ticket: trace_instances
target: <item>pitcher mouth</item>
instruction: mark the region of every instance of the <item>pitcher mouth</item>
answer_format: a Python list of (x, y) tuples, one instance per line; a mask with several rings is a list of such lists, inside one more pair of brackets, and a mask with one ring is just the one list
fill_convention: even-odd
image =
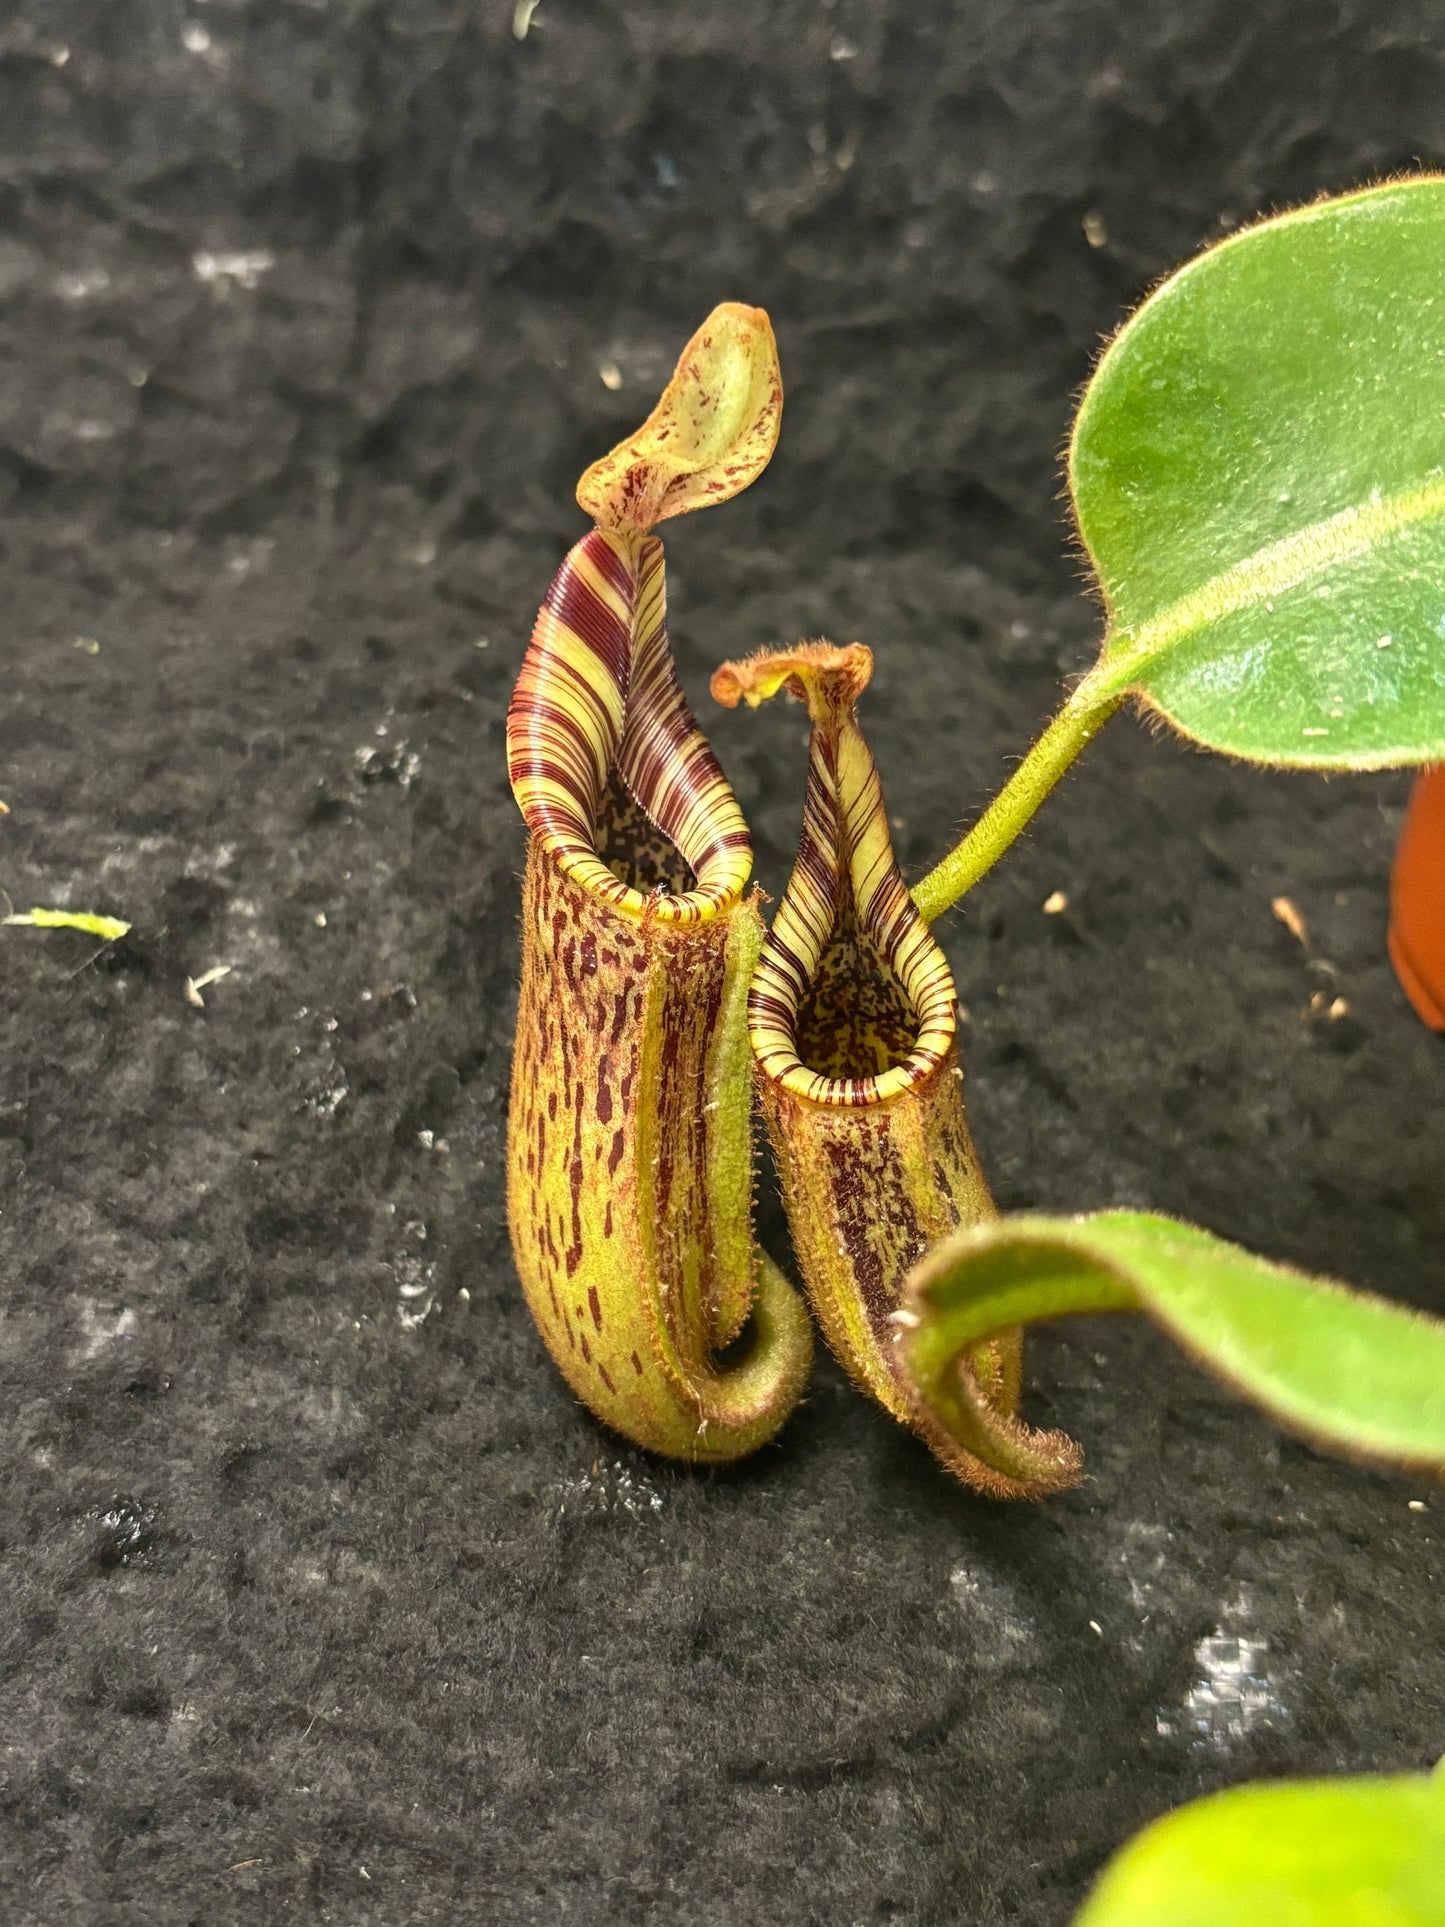
[(757, 967), (749, 1000), (749, 1032), (760, 1071), (769, 1084), (811, 1103), (836, 1108), (874, 1107), (897, 1098), (937, 1070), (953, 1047), (957, 1023), (954, 986), (946, 960), (929, 933), (894, 862), (881, 786), (873, 760), (852, 713), (872, 673), (872, 653), (860, 643), (842, 649), (820, 641), (723, 665), (713, 678), (712, 693), (723, 704), (758, 703), (784, 689), (808, 705), (812, 726), (804, 819), (793, 873)]
[(735, 797), (686, 703), (667, 640), (663, 546), (655, 536), (598, 527), (574, 547), (541, 609), (507, 716), (508, 761), (511, 784), (529, 829), (572, 881), (630, 919), (690, 925), (724, 914), (740, 899), (751, 870), (751, 840)]

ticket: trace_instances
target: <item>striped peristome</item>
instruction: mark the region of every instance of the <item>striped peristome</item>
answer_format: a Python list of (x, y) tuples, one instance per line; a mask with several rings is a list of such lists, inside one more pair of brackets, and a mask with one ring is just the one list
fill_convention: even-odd
[[(691, 715), (678, 680), (667, 634), (663, 549), (658, 537), (595, 528), (574, 547), (559, 570), (539, 614), (509, 710), (507, 732), (509, 778), (528, 827), (571, 879), (634, 919), (649, 913), (666, 922), (695, 922), (739, 900), (751, 870), (751, 844), (745, 821), (714, 755)], [(597, 852), (597, 832), (604, 791), (613, 770), (653, 824), (674, 844), (697, 879), (696, 888), (679, 894), (645, 894), (610, 871)]]
[[(862, 1107), (880, 1104), (915, 1085), (938, 1066), (956, 1036), (956, 999), (949, 967), (915, 907), (893, 858), (881, 786), (871, 754), (854, 718), (853, 706), (872, 675), (872, 653), (860, 643), (838, 650), (823, 642), (723, 666), (713, 680), (713, 693), (720, 701), (759, 700), (786, 685), (807, 702), (812, 720), (804, 817), (794, 871), (761, 957), (749, 1001), (750, 1035), (763, 1076), (795, 1095), (828, 1106)], [(798, 1019), (828, 947), (847, 934), (866, 944), (899, 988), (914, 1031), (906, 1052), (891, 1052), (886, 1038), (871, 1039), (874, 1056), (891, 1060), (862, 1074), (831, 1075), (803, 1064), (798, 1052)]]

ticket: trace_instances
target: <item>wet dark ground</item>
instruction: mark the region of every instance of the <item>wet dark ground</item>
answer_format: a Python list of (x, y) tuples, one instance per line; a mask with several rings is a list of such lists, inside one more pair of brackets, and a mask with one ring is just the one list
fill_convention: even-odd
[[(764, 302), (777, 320), (790, 396), (779, 458), (753, 494), (669, 538), (679, 660), (754, 825), (763, 882), (781, 886), (802, 795), (801, 717), (713, 711), (705, 677), (721, 656), (822, 631), (879, 652), (865, 717), (915, 872), (999, 780), (1097, 634), (1057, 504), (1057, 448), (1096, 339), (1165, 267), (1249, 213), (1445, 154), (1445, 81), (1432, 8), (1391, 0), (1266, 5), (696, 0), (688, 8), (543, 0), (520, 41), (503, 0), (20, 1), (0, 19), (0, 569), (7, 671), (0, 711), (0, 882), (15, 901), (111, 911), (136, 927), (113, 948), (70, 933), (0, 932), (0, 1373), (0, 1893), (10, 1922), (901, 1923), (1062, 1927), (1110, 1848), (1169, 1803), (1254, 1774), (1424, 1765), (1445, 1747), (1439, 1491), (1324, 1460), (1241, 1409), (1135, 1323), (1073, 1324), (1033, 1345), (1033, 1413), (1085, 1439), (1092, 1482), (1036, 1511), (971, 1499), (826, 1364), (779, 1444), (734, 1473), (696, 1476), (633, 1454), (571, 1403), (523, 1314), (507, 1250), (500, 1181), (522, 837), (502, 772), (502, 715), (533, 610), (579, 522), (575, 475), (647, 410), (679, 344), (717, 298)], [(1186, 751), (1121, 720), (946, 934), (961, 982), (975, 1132), (1006, 1207), (1157, 1206), (1279, 1255), (1445, 1311), (1442, 1050), (1413, 1020), (1383, 961), (1384, 879), (1405, 781), (1266, 776)], [(1308, 922), (1305, 948), (1270, 913), (1282, 894)]]

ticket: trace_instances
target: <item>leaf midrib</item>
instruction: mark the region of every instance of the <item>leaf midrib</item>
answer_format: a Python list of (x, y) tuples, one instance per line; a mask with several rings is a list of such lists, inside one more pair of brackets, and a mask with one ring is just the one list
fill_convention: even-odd
[(1422, 485), (1347, 507), (1270, 544), (1212, 578), (1140, 625), (1110, 629), (1099, 668), (1098, 693), (1118, 694), (1136, 682), (1143, 671), (1183, 641), (1213, 622), (1262, 604), (1371, 551), (1393, 537), (1445, 515), (1445, 475), (1438, 475)]

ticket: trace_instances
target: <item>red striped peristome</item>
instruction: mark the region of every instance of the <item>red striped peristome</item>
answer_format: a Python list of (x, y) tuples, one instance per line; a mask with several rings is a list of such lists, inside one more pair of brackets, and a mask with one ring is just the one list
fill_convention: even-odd
[[(751, 869), (751, 839), (734, 795), (687, 706), (667, 640), (663, 544), (654, 536), (594, 528), (567, 555), (541, 607), (509, 709), (507, 739), (509, 780), (530, 831), (570, 878), (630, 917), (688, 924), (716, 914), (739, 899)], [(614, 772), (654, 825), (673, 843), (696, 878), (696, 888), (680, 894), (644, 893), (622, 880), (604, 862), (598, 846), (599, 817), (606, 788)]]
[[(804, 816), (794, 871), (761, 956), (749, 1000), (749, 1028), (763, 1078), (814, 1103), (845, 1107), (875, 1106), (919, 1083), (940, 1065), (956, 1034), (956, 999), (948, 965), (918, 912), (894, 861), (880, 781), (852, 709), (872, 675), (872, 653), (860, 643), (841, 649), (819, 641), (721, 666), (712, 681), (713, 696), (730, 707), (743, 699), (755, 705), (783, 688), (808, 703), (812, 723)], [(853, 1039), (818, 1037), (819, 1024), (807, 1022), (807, 1004), (818, 1001), (819, 975), (831, 951), (855, 979), (838, 990), (849, 1002)], [(868, 1012), (858, 953), (865, 972), (870, 966), (891, 1006)], [(805, 1063), (800, 1044), (817, 1042), (836, 1059), (831, 1069)], [(878, 1068), (858, 1068), (872, 1055)], [(854, 1067), (835, 1074), (851, 1055)]]

